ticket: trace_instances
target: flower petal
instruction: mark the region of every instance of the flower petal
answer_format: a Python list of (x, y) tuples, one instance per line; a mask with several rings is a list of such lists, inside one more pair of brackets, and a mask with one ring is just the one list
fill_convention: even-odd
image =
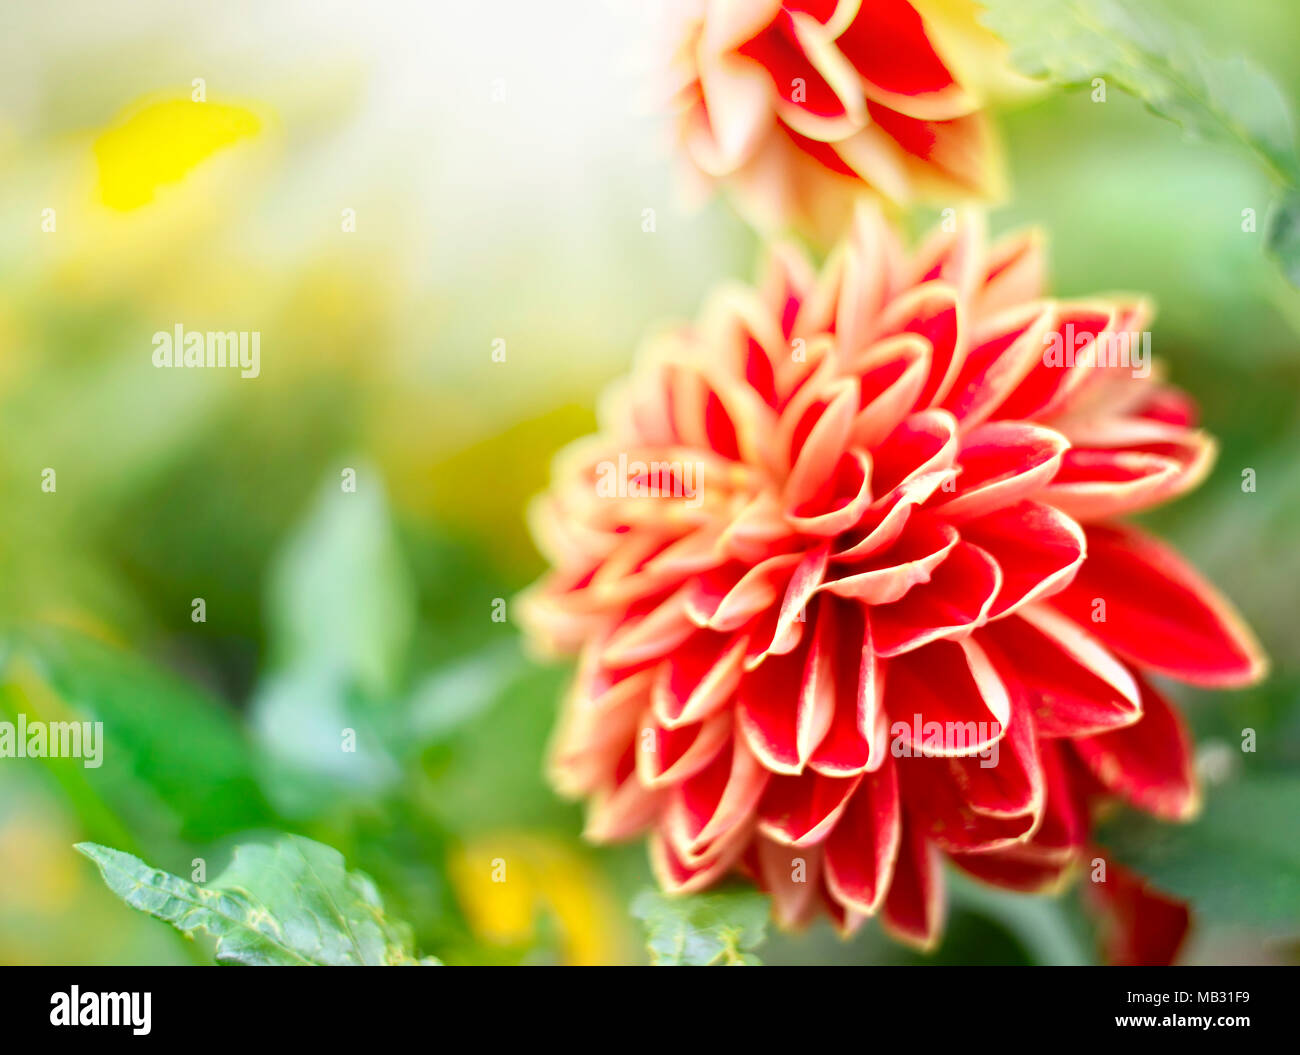
[(1196, 431), (1135, 418), (1108, 422), (1103, 426), (1070, 430), (1075, 446), (1064, 454), (1059, 471), (1042, 496), (1043, 500), (1079, 519), (1094, 520), (1140, 511), (1170, 500), (1200, 484), (1212, 465), (1215, 449), (1212, 439)]
[(823, 855), (819, 847), (797, 847), (769, 839), (760, 834), (753, 839), (753, 855), (760, 885), (771, 894), (774, 918), (781, 926), (791, 928), (802, 926), (815, 909), (823, 866)]
[(832, 896), (847, 909), (868, 915), (876, 913), (890, 887), (901, 840), (902, 814), (895, 767), (890, 762), (865, 777), (852, 796), (846, 808), (825, 842), (825, 879)]
[(996, 599), (989, 612), (989, 620), (997, 620), (1034, 601), (1060, 591), (1072, 580), (1085, 560), (1086, 541), (1083, 529), (1069, 517), (1050, 506), (1029, 500), (961, 524), (962, 537), (980, 548), (995, 560), (1001, 572), (1001, 585)]
[(727, 746), (704, 769), (681, 783), (672, 794), (665, 819), (666, 829), (676, 853), (681, 857), (702, 853), (713, 843), (750, 819), (766, 785), (768, 773), (738, 738), (732, 737)]
[(885, 550), (860, 563), (837, 565), (836, 573), (822, 582), (819, 589), (869, 605), (887, 604), (900, 600), (913, 586), (930, 581), (933, 572), (948, 556), (960, 540), (956, 529), (932, 516), (922, 513), (911, 518), (897, 540)]
[(732, 733), (732, 715), (723, 711), (698, 724), (666, 729), (659, 726), (651, 711), (644, 714), (636, 737), (638, 777), (645, 788), (657, 788), (673, 786), (698, 772), (716, 757)]
[(583, 837), (593, 842), (608, 843), (628, 839), (640, 833), (657, 819), (666, 800), (666, 792), (645, 787), (636, 776), (633, 749), (630, 744), (616, 772), (614, 782), (607, 788), (593, 795), (589, 800)]
[(1001, 588), (1002, 576), (998, 565), (987, 553), (970, 543), (961, 541), (932, 575), (929, 581), (913, 588), (899, 602), (879, 607), (872, 612), (877, 654), (884, 656), (896, 656), (938, 640), (964, 637), (984, 622)]
[(942, 929), (945, 901), (943, 882), (937, 851), (909, 818), (903, 826), (894, 873), (883, 906), (882, 921), (888, 930), (901, 940), (925, 950), (934, 946)]
[(1063, 435), (1050, 429), (1025, 423), (999, 421), (979, 426), (963, 436), (956, 461), (960, 471), (955, 494), (933, 507), (949, 519), (968, 519), (1011, 505), (1042, 490), (1056, 474), (1070, 442)]
[(887, 507), (899, 499), (907, 485), (925, 476), (953, 467), (959, 441), (956, 421), (949, 412), (941, 410), (927, 410), (912, 414), (873, 453), (873, 490), (876, 496), (875, 506)]
[(872, 345), (862, 356), (851, 363), (849, 368), (858, 381), (860, 408), (852, 423), (850, 443), (865, 449), (871, 449), (884, 440), (915, 408), (930, 374), (932, 351), (928, 341), (915, 334), (900, 334)]
[(928, 39), (925, 24), (913, 6), (905, 0), (874, 0), (861, 5), (854, 20), (836, 40), (838, 47), (862, 78), (867, 93), (874, 101), (915, 117), (946, 118), (969, 112), (975, 104), (956, 82)]
[(783, 553), (768, 558), (747, 569), (734, 562), (699, 576), (686, 587), (683, 599), (683, 612), (696, 626), (727, 632), (738, 630), (756, 616), (767, 610), (786, 589), (790, 575), (803, 557), (798, 553)]
[(930, 374), (918, 400), (918, 406), (925, 407), (942, 402), (959, 373), (966, 351), (966, 339), (958, 294), (955, 288), (943, 282), (929, 282), (912, 288), (887, 306), (879, 324), (882, 337), (904, 332), (915, 334), (926, 339), (931, 349)]
[(970, 639), (959, 642), (937, 642), (888, 661), (885, 665), (885, 709), (890, 721), (891, 750), (895, 753), (940, 756), (976, 755), (1003, 737), (1010, 717), (1010, 701), (1004, 685), (983, 650)]
[(1022, 697), (1043, 737), (1078, 737), (1113, 730), (1132, 724), (1141, 717), (1141, 696), (1132, 674), (1095, 637), (1048, 607), (1033, 606), (1015, 617), (992, 622), (978, 633), (979, 641), (988, 646), (989, 653), (1013, 697)]
[(1190, 735), (1176, 709), (1144, 681), (1137, 679), (1142, 696), (1142, 716), (1139, 721), (1118, 730), (1069, 741), (1073, 748), (1093, 775), (1108, 789), (1138, 808), (1164, 819), (1185, 821), (1199, 810), (1199, 797), (1193, 765)]
[(829, 724), (808, 757), (809, 767), (828, 776), (848, 776), (877, 768), (887, 760), (887, 735), (880, 664), (872, 646), (869, 617), (865, 608), (858, 604), (826, 598), (822, 603), (819, 631), (824, 623), (828, 630), (823, 647), (829, 655), (829, 681), (834, 695), (833, 710)]
[(696, 893), (711, 886), (724, 876), (735, 865), (746, 845), (747, 826), (738, 829), (731, 837), (719, 841), (710, 853), (689, 862), (682, 857), (663, 833), (654, 830), (650, 835), (649, 846), (652, 870), (661, 889), (674, 894)]
[(1258, 643), (1228, 602), (1168, 547), (1130, 527), (1091, 525), (1087, 526), (1088, 556), (1071, 585), (1051, 599), (1051, 604), (1088, 629), (1113, 650), (1142, 666), (1200, 686), (1237, 686), (1251, 684), (1264, 675), (1267, 664)]
[(798, 709), (796, 703), (803, 688), (808, 647), (801, 647), (791, 654), (769, 656), (761, 666), (745, 674), (737, 691), (736, 714), (738, 731), (765, 768), (775, 773), (799, 773), (803, 767), (798, 741)]
[(776, 619), (771, 640), (764, 651), (745, 658), (746, 670), (754, 670), (768, 655), (789, 653), (802, 639), (802, 625), (807, 617), (808, 604), (820, 586), (828, 564), (829, 548), (827, 544), (821, 544), (807, 551), (793, 571)]
[(657, 722), (669, 729), (700, 721), (710, 716), (729, 701), (741, 676), (742, 660), (748, 645), (748, 636), (741, 631), (728, 638), (704, 630), (687, 641), (658, 665), (651, 694)]
[(1120, 966), (1169, 966), (1176, 959), (1190, 928), (1191, 917), (1187, 903), (1155, 890), (1142, 877), (1108, 859), (1104, 882), (1087, 883), (1085, 889), (1091, 903), (1104, 919), (1103, 945), (1107, 962)]
[(770, 779), (758, 808), (759, 830), (771, 839), (790, 845), (802, 847), (820, 844), (832, 830), (862, 779), (861, 775), (844, 778), (827, 777), (819, 773), (809, 771), (798, 775), (775, 775)]
[(1044, 338), (1055, 318), (1053, 309), (1048, 305), (1036, 303), (1014, 305), (995, 317), (979, 316), (983, 321), (972, 338), (972, 346), (959, 375), (943, 403), (967, 428), (980, 424), (1008, 397), (1042, 358)]
[(975, 810), (965, 799), (945, 759), (910, 757), (898, 761), (900, 785), (909, 813), (909, 821), (940, 849), (946, 852), (992, 852), (1023, 842), (1031, 835), (1038, 819), (1034, 812), (1004, 816), (995, 816)]
[(839, 547), (833, 555), (836, 561), (857, 561), (865, 559), (891, 545), (902, 533), (914, 509), (923, 504), (937, 491), (956, 476), (955, 470), (946, 469), (916, 476), (896, 490), (890, 504), (869, 511), (855, 529), (844, 536), (838, 543)]

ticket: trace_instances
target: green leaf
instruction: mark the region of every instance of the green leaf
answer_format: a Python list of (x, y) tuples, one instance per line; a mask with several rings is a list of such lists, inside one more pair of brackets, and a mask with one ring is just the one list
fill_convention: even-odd
[(508, 686), (527, 670), (517, 643), (514, 639), (484, 647), (476, 653), (433, 671), (418, 683), (405, 705), (408, 737), (413, 744), (421, 746), (442, 742), (459, 729), (477, 718), (498, 701)]
[(1300, 190), (1292, 189), (1277, 202), (1269, 223), (1267, 239), (1268, 248), (1284, 275), (1292, 285), (1300, 288)]
[(1025, 894), (1003, 890), (977, 882), (954, 870), (950, 870), (946, 878), (954, 908), (964, 908), (997, 922), (1013, 935), (1038, 964), (1058, 966), (1078, 966), (1094, 963), (1092, 957), (1070, 925), (1064, 900), (1057, 896)]
[(203, 930), (216, 939), (216, 957), (219, 962), (252, 965), (385, 965), (436, 964), (436, 959), (415, 959), (409, 927), (386, 918), (377, 890), (365, 874), (347, 871), (342, 855), (337, 850), (302, 837), (289, 835), (272, 845), (248, 844), (239, 846), (228, 869), (205, 887), (152, 867), (132, 855), (90, 842), (75, 847), (98, 866), (107, 886), (130, 906), (172, 925), (189, 937)]
[(1158, 888), (1190, 901), (1196, 910), (1212, 920), (1300, 931), (1300, 841), (1297, 837), (1297, 820), (1300, 816), (1300, 777), (1274, 775), (1248, 778), (1208, 790), (1204, 814), (1188, 825), (1170, 825), (1130, 814), (1102, 831), (1099, 841), (1122, 862), (1153, 881)]
[(1292, 118), (1285, 95), (1269, 75), (1243, 57), (1214, 57), (1192, 29), (1145, 7), (1108, 0), (980, 0), (986, 9), (983, 21), (1009, 45), (1013, 62), (1025, 73), (1064, 85), (1088, 84), (1100, 77), (1144, 103), (1152, 112), (1178, 125), (1189, 138), (1245, 147), (1261, 160), (1285, 194), (1275, 213), (1269, 240), (1270, 249), (1291, 283), (1300, 286), (1300, 237), (1296, 232), (1296, 189), (1300, 182), (1300, 163)]
[(342, 491), (339, 477), (327, 478), (310, 513), (282, 549), (270, 574), (269, 617), (275, 668), (319, 667), (333, 671), (371, 695), (395, 690), (414, 626), (415, 600), (410, 577), (393, 532), (385, 496), (377, 470), (359, 464), (355, 492)]
[(988, 10), (984, 21), (1010, 45), (1013, 61), (1028, 75), (1045, 77), (1062, 84), (1079, 84), (1101, 75), (1198, 139), (1239, 142), (1257, 151), (1282, 176), (1293, 183), (1299, 173), (1291, 118), (1283, 94), (1269, 76), (1240, 56), (1222, 59), (1209, 55), (1191, 30), (1152, 11), (1108, 0), (980, 0)]
[(679, 966), (730, 965), (757, 965), (761, 962), (752, 952), (765, 938), (770, 909), (767, 897), (754, 890), (728, 890), (692, 896), (666, 896), (652, 889), (638, 895), (632, 905), (632, 914), (645, 923), (648, 949), (653, 964)]
[[(271, 669), (257, 687), (250, 709), (250, 724), (272, 765), (265, 774), (266, 790), (283, 814), (296, 817), (314, 816), (332, 807), (340, 797), (372, 797), (392, 785), (401, 774), (393, 753), (404, 741), (395, 695), (401, 684), (415, 620), (415, 593), (392, 527), (379, 473), (361, 464), (356, 470), (356, 491), (343, 491), (338, 477), (327, 478), (312, 509), (281, 550), (272, 567), (268, 597)], [(352, 739), (344, 750), (344, 730), (352, 730)]]
[[(179, 836), (201, 841), (267, 823), (271, 813), (257, 785), (252, 750), (229, 709), (194, 686), (121, 649), (73, 630), (36, 626), (7, 637), (3, 700), (8, 710), (26, 713), (29, 720), (102, 722), (102, 764), (88, 769), (81, 760), (46, 760), (78, 803), (102, 802), (137, 835)], [(90, 831), (110, 834), (101, 817), (83, 816)]]

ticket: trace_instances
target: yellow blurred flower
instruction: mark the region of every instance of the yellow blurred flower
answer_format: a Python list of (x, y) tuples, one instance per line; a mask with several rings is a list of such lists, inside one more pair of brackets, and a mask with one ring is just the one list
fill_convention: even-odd
[(105, 206), (124, 211), (152, 202), (160, 185), (178, 182), (200, 163), (239, 140), (256, 135), (263, 127), (257, 115), (244, 107), (213, 102), (197, 102), (186, 99), (172, 99), (146, 104), (103, 133), (97, 140), (94, 148), (99, 170), (99, 195)]
[(626, 921), (604, 879), (579, 856), (560, 843), (538, 835), (508, 832), (482, 838), (460, 848), (449, 861), (449, 872), (457, 897), (475, 935), (487, 943), (507, 946), (527, 944), (538, 937), (540, 916), (549, 915), (554, 923), (564, 964), (589, 965), (627, 962), (631, 950)]

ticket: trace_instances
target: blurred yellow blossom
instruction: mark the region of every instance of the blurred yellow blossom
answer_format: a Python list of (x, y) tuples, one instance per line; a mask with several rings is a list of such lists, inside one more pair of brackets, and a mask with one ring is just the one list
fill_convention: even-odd
[(481, 940), (498, 945), (524, 945), (537, 939), (540, 917), (547, 913), (553, 920), (563, 962), (574, 966), (627, 962), (631, 950), (626, 921), (615, 902), (606, 880), (565, 844), (534, 834), (507, 832), (480, 838), (460, 848), (449, 861), (449, 875), (471, 928)]
[(123, 211), (133, 209), (152, 201), (159, 186), (177, 182), (199, 164), (239, 140), (256, 135), (262, 127), (258, 116), (247, 108), (228, 104), (176, 99), (146, 104), (104, 132), (94, 144), (98, 165), (100, 198), (106, 206)]

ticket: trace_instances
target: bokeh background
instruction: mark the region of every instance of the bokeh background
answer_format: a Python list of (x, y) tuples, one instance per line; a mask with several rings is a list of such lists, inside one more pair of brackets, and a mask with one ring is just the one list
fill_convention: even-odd
[[(542, 570), (522, 516), (560, 445), (592, 429), (595, 394), (625, 369), (645, 332), (694, 313), (713, 282), (755, 272), (758, 242), (724, 202), (686, 203), (672, 175), (668, 130), (647, 87), (659, 5), (599, 0), (344, 4), (56, 1), (4, 7), (0, 52), (0, 609), (4, 630), (0, 714), (104, 719), (106, 764), (0, 759), (0, 963), (205, 963), (205, 952), (118, 902), (71, 844), (91, 838), (186, 876), (196, 855), (217, 871), (237, 838), (290, 829), (333, 845), (377, 880), (392, 913), (413, 923), (421, 949), (454, 963), (640, 962), (645, 954), (627, 901), (650, 882), (642, 848), (585, 848), (578, 809), (555, 798), (541, 776), (545, 743), (566, 672), (527, 659), (512, 621), (491, 616)], [(1295, 583), (1300, 579), (1300, 300), (1261, 251), (1271, 188), (1250, 157), (1184, 141), (1177, 130), (1114, 90), (1102, 105), (1083, 92), (1049, 92), (998, 113), (1015, 196), (990, 218), (996, 231), (1037, 223), (1048, 233), (1056, 292), (1148, 291), (1160, 306), (1152, 345), (1222, 442), (1218, 467), (1199, 491), (1150, 518), (1243, 608), (1275, 662), (1267, 684), (1235, 695), (1179, 691), (1196, 731), (1210, 805), (1205, 821), (1167, 837), (1118, 823), (1117, 845), (1161, 850), (1155, 862), (1198, 912), (1187, 961), (1294, 962), (1300, 958), (1300, 654)], [(938, 962), (1094, 962), (1096, 937), (1074, 899), (1013, 898), (960, 883)], [(1220, 53), (1250, 55), (1300, 100), (1300, 8), (1286, 0), (1232, 5), (1186, 0), (1178, 6)], [(261, 375), (153, 368), (151, 335), (181, 322), (190, 329), (261, 331)], [(845, 944), (821, 926), (765, 945), (765, 962), (917, 962), (873, 929)], [(514, 869), (510, 883), (488, 884), (488, 861), (503, 856)], [(359, 753), (339, 756), (339, 727), (358, 729)], [(1239, 751), (1244, 727), (1256, 729), (1257, 752)], [(344, 469), (356, 470), (357, 494), (341, 493)], [(1257, 210), (1258, 232), (1242, 231), (1243, 209)], [(57, 491), (41, 490), (43, 469), (56, 469)]]

